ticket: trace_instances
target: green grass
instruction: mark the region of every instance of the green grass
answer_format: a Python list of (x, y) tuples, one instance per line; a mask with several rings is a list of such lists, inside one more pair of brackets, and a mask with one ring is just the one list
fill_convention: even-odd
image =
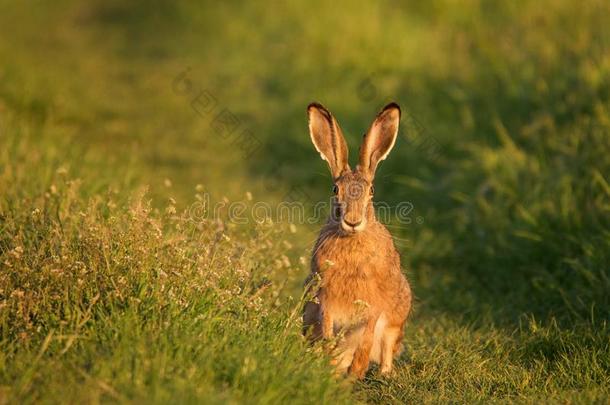
[[(610, 10), (604, 1), (430, 2), (403, 5), (398, 2), (292, 2), (288, 5), (229, 2), (222, 5), (164, 1), (61, 1), (52, 3), (0, 1), (0, 365), (0, 403), (114, 402), (157, 403), (423, 403), (606, 403), (610, 397)], [(405, 200), (413, 203), (412, 222), (390, 224), (417, 301), (405, 334), (405, 348), (391, 377), (381, 377), (374, 369), (362, 383), (335, 378), (320, 347), (309, 347), (300, 336), (300, 287), (319, 224), (290, 226), (286, 221), (234, 224), (225, 209), (218, 217), (201, 220), (196, 209), (204, 191), (214, 201), (243, 201), (246, 205), (295, 198), (308, 205), (328, 197), (331, 182), (307, 135), (305, 106), (316, 99), (334, 112), (347, 135), (354, 159), (361, 135), (383, 103), (395, 99), (404, 109), (400, 140), (378, 173), (376, 197), (393, 205)], [(218, 133), (212, 123), (214, 114), (198, 114), (191, 103), (200, 90), (216, 99), (215, 114), (225, 108), (240, 120), (237, 133), (248, 129), (259, 148), (246, 157), (238, 136)], [(191, 90), (178, 75), (185, 72)]]

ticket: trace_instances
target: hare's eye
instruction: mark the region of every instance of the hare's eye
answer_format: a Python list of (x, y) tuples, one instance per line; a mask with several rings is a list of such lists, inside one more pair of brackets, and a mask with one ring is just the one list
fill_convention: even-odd
[(337, 185), (335, 185), (337, 184), (333, 185), (333, 192), (334, 194), (338, 194), (338, 192), (339, 190)]
[(375, 186), (371, 185), (370, 190), (370, 194), (373, 195), (374, 193), (374, 187)]

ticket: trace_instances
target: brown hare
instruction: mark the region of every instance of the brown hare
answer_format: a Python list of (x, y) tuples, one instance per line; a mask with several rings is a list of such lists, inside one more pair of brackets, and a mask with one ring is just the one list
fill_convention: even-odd
[(401, 271), (400, 260), (389, 231), (376, 218), (372, 200), (374, 175), (379, 162), (386, 158), (396, 141), (401, 110), (396, 103), (388, 104), (377, 116), (364, 138), (360, 150), (359, 163), (354, 171), (348, 165), (348, 147), (338, 123), (328, 110), (318, 103), (308, 105), (309, 127), (312, 142), (324, 161), (328, 162), (334, 183), (333, 188), (334, 194), (330, 218), (322, 229), (314, 246), (311, 262), (311, 272), (305, 284), (313, 298), (305, 304), (303, 317), (304, 331), (312, 340), (336, 338), (338, 342), (333, 352), (335, 364), (339, 373), (347, 372), (360, 379), (364, 377), (371, 361), (379, 363), (382, 374), (391, 373), (394, 356), (400, 351), (404, 325), (411, 308), (411, 292), (409, 284)]

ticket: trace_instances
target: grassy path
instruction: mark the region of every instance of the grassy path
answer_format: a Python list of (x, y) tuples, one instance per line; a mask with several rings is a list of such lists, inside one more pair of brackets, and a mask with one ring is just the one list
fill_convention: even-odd
[[(0, 403), (78, 402), (341, 403), (364, 402), (397, 403), (445, 402), (606, 403), (610, 384), (610, 185), (610, 10), (604, 2), (501, 2), (492, 7), (480, 2), (399, 6), (395, 1), (360, 5), (301, 2), (264, 8), (253, 4), (195, 5), (186, 3), (95, 1), (84, 4), (67, 0), (56, 4), (0, 2), (0, 251)], [(380, 170), (376, 194), (390, 205), (411, 201), (411, 223), (390, 223), (418, 300), (405, 336), (406, 348), (391, 379), (373, 373), (357, 384), (333, 378), (321, 349), (306, 347), (299, 336), (298, 296), (317, 225), (278, 223), (233, 224), (223, 211), (217, 219), (200, 219), (200, 199), (277, 203), (290, 196), (306, 204), (327, 198), (330, 185), (324, 166), (313, 151), (306, 130), (304, 106), (315, 98), (329, 107), (339, 117), (353, 152), (377, 108), (390, 98), (398, 101), (406, 112), (398, 146)], [(213, 117), (222, 111), (232, 124), (219, 127)]]

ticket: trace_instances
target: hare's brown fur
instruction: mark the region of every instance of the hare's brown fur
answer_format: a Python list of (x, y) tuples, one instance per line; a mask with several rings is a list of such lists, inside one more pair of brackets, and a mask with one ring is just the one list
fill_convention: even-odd
[[(393, 145), (396, 137), (399, 113), (398, 106), (391, 104), (380, 113), (365, 137), (358, 167), (352, 171), (347, 164), (347, 148), (337, 123), (329, 112), (316, 103), (310, 109), (310, 127), (314, 144), (324, 159), (328, 161), (335, 181), (336, 194), (330, 218), (322, 230), (314, 247), (311, 264), (311, 273), (306, 283), (309, 288), (313, 288), (313, 300), (306, 303), (303, 318), (305, 331), (314, 339), (340, 337), (334, 353), (337, 369), (342, 372), (348, 371), (359, 378), (363, 377), (371, 361), (380, 363), (382, 373), (391, 372), (394, 355), (399, 352), (404, 325), (411, 308), (411, 289), (401, 270), (400, 258), (389, 232), (375, 217), (372, 201), (372, 183), (377, 163), (385, 157)], [(324, 137), (336, 137), (325, 144)], [(323, 125), (326, 119), (328, 128)]]

